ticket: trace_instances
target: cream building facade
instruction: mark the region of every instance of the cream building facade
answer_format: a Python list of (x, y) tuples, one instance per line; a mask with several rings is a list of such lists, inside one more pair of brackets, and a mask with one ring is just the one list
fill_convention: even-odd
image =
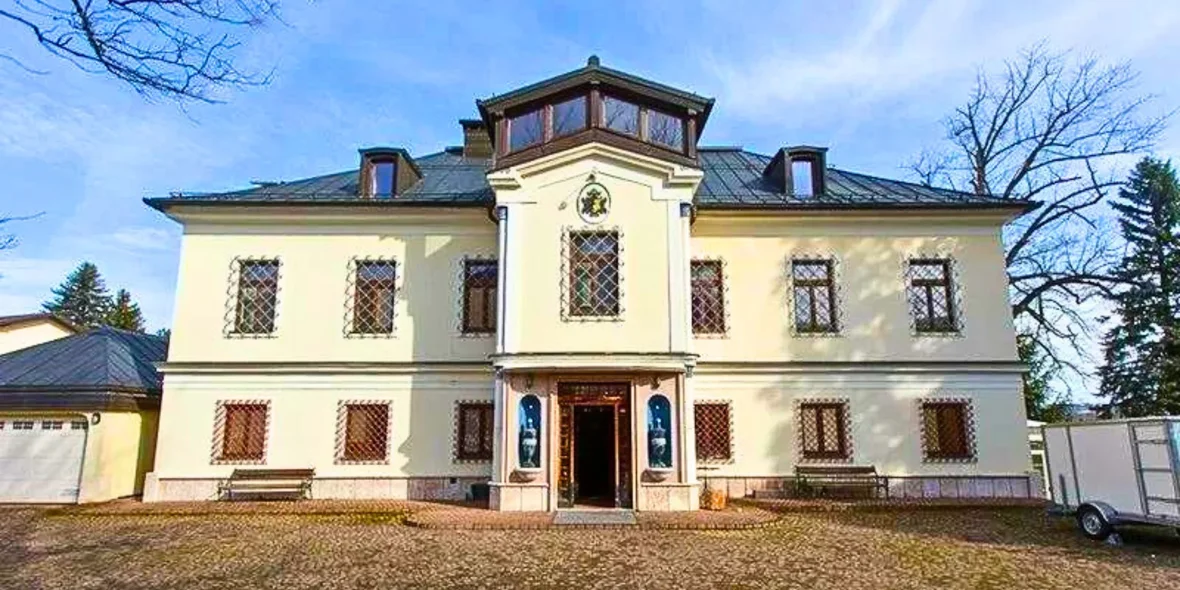
[(697, 146), (714, 101), (605, 67), (592, 58), (586, 67), (477, 103), (481, 118), (462, 121), (464, 146), (417, 158), (398, 148), (364, 149), (358, 170), (221, 194), (179, 194), (147, 202), (184, 226), (172, 341), (167, 362), (155, 465), (144, 490), (147, 501), (213, 499), (232, 470), (254, 467), (314, 468), (313, 497), (459, 499), (486, 494), (495, 510), (549, 510), (588, 503), (648, 510), (696, 509), (705, 484), (738, 496), (787, 485), (799, 465), (870, 465), (886, 478), (891, 496), (1029, 496), (1030, 470), (1021, 387), (1000, 237), (1002, 225), (1029, 209), (1029, 203), (920, 186), (828, 168), (826, 149), (800, 145), (766, 156), (736, 149)]

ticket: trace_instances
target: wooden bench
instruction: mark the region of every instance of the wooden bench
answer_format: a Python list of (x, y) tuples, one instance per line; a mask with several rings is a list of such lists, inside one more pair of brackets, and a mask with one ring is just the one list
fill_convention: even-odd
[(885, 498), (889, 497), (888, 483), (887, 478), (878, 475), (874, 466), (834, 465), (815, 466), (807, 465), (795, 466), (795, 483), (797, 491), (803, 491), (809, 487), (817, 492), (817, 495), (824, 495), (824, 491), (830, 489), (840, 489), (859, 492), (866, 491), (871, 493), (873, 497), (879, 497), (882, 490)]
[(304, 499), (310, 497), (312, 480), (314, 476), (314, 469), (235, 469), (229, 478), (220, 484), (220, 496), (231, 501), (244, 498), (253, 499)]

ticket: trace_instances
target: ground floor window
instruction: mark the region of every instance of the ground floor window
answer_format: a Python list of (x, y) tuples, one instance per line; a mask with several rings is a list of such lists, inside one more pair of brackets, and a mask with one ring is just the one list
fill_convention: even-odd
[(342, 404), (338, 433), (339, 440), (337, 457), (339, 462), (385, 462), (388, 458), (388, 450), (390, 411), (389, 404), (380, 402), (350, 402)]
[(726, 402), (697, 402), (694, 406), (694, 420), (696, 443), (696, 455), (698, 462), (727, 462), (732, 460), (732, 425), (730, 413), (730, 404)]
[(457, 411), (457, 425), (455, 458), (460, 461), (491, 461), (493, 452), (494, 412), (493, 404), (486, 402), (460, 402)]
[(260, 462), (264, 460), (268, 423), (268, 413), (269, 405), (265, 403), (243, 402), (222, 403), (219, 410), (218, 433), (220, 440), (218, 446), (219, 453), (218, 460), (229, 462), (247, 461)]
[(798, 414), (798, 425), (801, 435), (801, 459), (817, 461), (831, 460), (840, 461), (848, 459), (851, 455), (848, 442), (848, 413), (847, 402), (839, 401), (800, 402)]
[(922, 437), (924, 458), (928, 461), (969, 461), (974, 459), (973, 436), (973, 426), (969, 402), (965, 400), (929, 400), (921, 402)]

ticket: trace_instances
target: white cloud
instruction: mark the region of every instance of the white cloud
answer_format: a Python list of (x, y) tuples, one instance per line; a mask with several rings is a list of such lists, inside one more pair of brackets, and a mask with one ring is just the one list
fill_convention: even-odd
[(162, 229), (146, 227), (129, 227), (120, 229), (109, 236), (116, 243), (127, 247), (133, 250), (171, 250), (175, 244), (175, 239), (170, 233)]

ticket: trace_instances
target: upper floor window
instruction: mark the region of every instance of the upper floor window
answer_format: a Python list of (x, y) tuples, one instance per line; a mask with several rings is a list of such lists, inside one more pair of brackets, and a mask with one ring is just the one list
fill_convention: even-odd
[(552, 105), (552, 136), (556, 138), (583, 130), (587, 125), (587, 98), (582, 95), (571, 99)]
[(396, 177), (396, 162), (393, 160), (376, 160), (371, 162), (371, 183), (370, 190), (372, 195), (377, 196), (391, 196), (395, 193)]
[(394, 316), (396, 277), (396, 262), (391, 260), (361, 260), (355, 262), (355, 282), (351, 334), (391, 334), (394, 329)]
[(647, 120), (647, 140), (653, 143), (679, 151), (683, 150), (684, 133), (683, 122), (680, 118), (658, 111), (649, 108)]
[(233, 333), (240, 334), (269, 334), (274, 331), (277, 308), (279, 265), (279, 260), (239, 260), (236, 309)]
[(720, 260), (692, 260), (691, 265), (692, 325), (694, 334), (722, 334), (726, 331), (724, 308), (723, 268)]
[(541, 143), (544, 139), (544, 120), (543, 109), (538, 109), (510, 118), (509, 125), (510, 150), (514, 151)]
[(617, 233), (608, 231), (571, 232), (568, 237), (569, 275), (569, 312), (570, 316), (609, 317), (618, 316), (620, 309), (619, 243)]
[(911, 259), (908, 265), (908, 295), (915, 332), (920, 333), (952, 333), (958, 331), (957, 312), (953, 295), (951, 264), (948, 259)]
[(838, 331), (836, 316), (834, 267), (833, 260), (796, 259), (791, 261), (791, 267), (794, 326), (797, 333), (805, 334), (824, 333), (834, 333)]
[(639, 136), (640, 107), (633, 103), (608, 95), (602, 97), (603, 113), (603, 125), (609, 129), (622, 133), (635, 136)]
[(495, 260), (468, 259), (464, 261), (463, 277), (462, 318), (462, 333), (473, 334), (494, 333), (496, 328), (498, 265)]

